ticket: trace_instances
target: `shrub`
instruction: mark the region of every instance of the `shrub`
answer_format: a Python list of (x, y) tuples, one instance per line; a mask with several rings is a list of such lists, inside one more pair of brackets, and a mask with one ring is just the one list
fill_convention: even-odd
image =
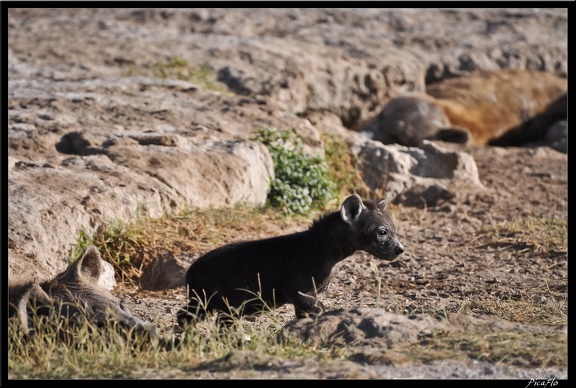
[(267, 147), (274, 161), (275, 178), (271, 185), (270, 191), (268, 195), (268, 202), (270, 206), (284, 209), (291, 213), (307, 213), (314, 207), (322, 208), (326, 201), (337, 196), (336, 184), (330, 178), (327, 172), (324, 159), (319, 157), (311, 157), (304, 154), (302, 140), (294, 129), (278, 131), (268, 129), (258, 130), (252, 140), (260, 141)]

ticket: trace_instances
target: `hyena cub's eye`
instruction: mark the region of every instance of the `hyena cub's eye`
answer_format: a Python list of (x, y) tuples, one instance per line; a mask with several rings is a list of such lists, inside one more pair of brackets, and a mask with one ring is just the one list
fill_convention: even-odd
[(377, 231), (377, 236), (381, 238), (384, 237), (386, 237), (388, 235), (388, 231), (384, 228), (379, 228)]

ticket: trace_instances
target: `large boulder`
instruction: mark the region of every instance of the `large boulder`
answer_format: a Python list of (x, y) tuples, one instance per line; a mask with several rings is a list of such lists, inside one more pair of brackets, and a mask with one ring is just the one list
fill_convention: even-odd
[(385, 145), (377, 141), (358, 136), (351, 139), (351, 150), (358, 157), (364, 180), (369, 188), (385, 192), (388, 197), (396, 202), (411, 206), (432, 206), (449, 199), (455, 195), (449, 190), (467, 185), (481, 190), (485, 188), (480, 181), (476, 164), (472, 156), (462, 151), (451, 150), (431, 141), (424, 140), (420, 147), (407, 147), (396, 145)]
[[(72, 246), (76, 243), (81, 231), (92, 234), (99, 225), (120, 219), (129, 220), (139, 216), (156, 217), (188, 208), (229, 207), (241, 204), (264, 206), (274, 173), (272, 158), (264, 144), (249, 140), (259, 128), (284, 129), (295, 128), (304, 139), (306, 152), (313, 155), (323, 155), (323, 145), (318, 132), (308, 120), (276, 107), (265, 99), (228, 95), (202, 89), (189, 82), (134, 77), (111, 80), (105, 79), (52, 82), (23, 79), (9, 81), (10, 103), (8, 135), (9, 158), (9, 231), (9, 276), (25, 274), (42, 278), (53, 276), (66, 267)], [(26, 66), (21, 63), (14, 63), (16, 70)]]
[[(8, 176), (8, 251), (9, 275), (32, 271), (32, 276), (54, 275), (65, 268), (70, 249), (82, 231), (92, 234), (100, 224), (119, 219), (129, 220), (139, 216), (159, 217), (164, 214), (192, 207), (204, 208), (230, 206), (241, 203), (259, 207), (265, 203), (271, 180), (275, 177), (270, 153), (261, 143), (246, 141), (230, 141), (209, 143), (185, 148), (134, 144), (112, 145), (104, 152), (91, 155), (55, 156), (48, 161), (25, 162), (10, 157)], [(126, 163), (117, 162), (120, 157)], [(92, 150), (100, 150), (96, 145)]]

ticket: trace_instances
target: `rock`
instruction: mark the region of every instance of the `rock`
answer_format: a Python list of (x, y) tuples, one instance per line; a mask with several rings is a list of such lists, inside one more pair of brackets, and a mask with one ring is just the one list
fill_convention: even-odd
[[(390, 199), (414, 204), (414, 200), (407, 197), (420, 196), (426, 191), (423, 201), (429, 206), (436, 204), (440, 198), (445, 200), (453, 196), (447, 190), (453, 184), (468, 184), (483, 189), (484, 187), (479, 179), (477, 167), (472, 156), (464, 152), (451, 150), (430, 141), (423, 141), (420, 148), (395, 145), (387, 145), (365, 138), (357, 137), (350, 144), (352, 152), (362, 161), (361, 165), (364, 182), (372, 189), (380, 189), (388, 195)], [(398, 196), (404, 194), (404, 200)]]
[(303, 341), (309, 341), (313, 344), (318, 345), (328, 343), (362, 347), (367, 346), (389, 348), (401, 344), (417, 342), (421, 336), (427, 336), (430, 330), (445, 330), (446, 326), (441, 320), (425, 314), (407, 316), (389, 313), (383, 309), (367, 308), (356, 308), (348, 310), (340, 309), (321, 314), (316, 320), (308, 318), (292, 321), (285, 326), (280, 333), (280, 338), (287, 338), (294, 335)]
[(191, 261), (176, 256), (170, 252), (162, 252), (156, 255), (156, 260), (147, 263), (141, 268), (142, 274), (139, 280), (140, 286), (143, 290), (151, 290), (155, 291), (171, 289), (181, 287), (185, 285), (185, 275)]
[(165, 147), (153, 145), (145, 146), (139, 145), (115, 145), (108, 147), (106, 152), (112, 161), (129, 169), (147, 174), (177, 192), (179, 206), (201, 208), (231, 206), (241, 203), (259, 207), (265, 204), (270, 182), (274, 175), (274, 168), (272, 158), (264, 145), (258, 142), (242, 141), (234, 141), (220, 142), (216, 141), (187, 147)]
[[(70, 158), (61, 157), (56, 168), (32, 168), (15, 166), (8, 171), (8, 222), (9, 226), (8, 235), (9, 244), (8, 255), (8, 265), (9, 275), (32, 271), (43, 279), (48, 273), (52, 276), (64, 269), (67, 265), (70, 247), (75, 243), (81, 231), (91, 234), (99, 224), (107, 220), (123, 219), (128, 220), (135, 216), (139, 207), (145, 207), (146, 212), (153, 216), (159, 216), (170, 208), (170, 199), (176, 204), (178, 194), (169, 188), (162, 188), (160, 183), (143, 174), (133, 173), (124, 167), (114, 165), (104, 154), (84, 157)], [(159, 196), (162, 191), (165, 197)]]
[(476, 316), (456, 313), (448, 313), (445, 317), (428, 314), (421, 314), (403, 315), (387, 312), (382, 308), (352, 308), (332, 310), (324, 313), (315, 318), (306, 318), (292, 321), (285, 325), (279, 333), (279, 339), (284, 340), (291, 338), (317, 345), (327, 346), (337, 344), (353, 348), (360, 348), (389, 349), (412, 343), (444, 333), (462, 332), (486, 334), (508, 332), (544, 333), (565, 332), (567, 328), (562, 325), (548, 326), (528, 325), (511, 322), (497, 318)]
[(415, 184), (407, 190), (399, 195), (394, 200), (395, 203), (401, 203), (407, 206), (422, 208), (435, 206), (450, 199), (454, 198), (455, 194), (449, 190), (448, 190), (446, 186), (438, 182), (426, 186)]
[(115, 271), (113, 265), (108, 262), (101, 260), (102, 266), (102, 271), (99, 278), (97, 284), (108, 290), (113, 290), (117, 284), (115, 278)]
[(270, 182), (274, 175), (271, 155), (261, 143), (247, 141), (208, 142), (202, 146), (192, 146), (187, 149), (139, 144), (116, 144), (107, 148), (108, 156), (98, 152), (85, 156), (57, 156), (50, 159), (52, 163), (59, 162), (55, 168), (31, 167), (12, 158), (8, 174), (9, 238), (9, 274), (33, 271), (33, 276), (58, 273), (66, 266), (70, 248), (76, 241), (81, 231), (91, 234), (103, 223), (119, 219), (128, 220), (144, 215), (155, 217), (187, 207), (221, 207), (244, 203), (254, 206), (262, 206), (265, 202)]

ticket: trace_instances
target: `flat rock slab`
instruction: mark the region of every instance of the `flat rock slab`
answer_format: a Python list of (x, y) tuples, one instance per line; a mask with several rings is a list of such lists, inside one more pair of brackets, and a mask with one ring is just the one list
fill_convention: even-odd
[(295, 335), (301, 340), (316, 345), (338, 344), (350, 347), (389, 349), (399, 345), (413, 343), (427, 337), (431, 337), (437, 333), (454, 331), (484, 333), (482, 334), (509, 332), (566, 332), (566, 326), (543, 326), (525, 325), (495, 318), (450, 313), (443, 317), (426, 314), (398, 315), (378, 308), (354, 308), (334, 310), (324, 313), (315, 318), (307, 318), (293, 321), (289, 323), (282, 329), (281, 338), (289, 338)]

